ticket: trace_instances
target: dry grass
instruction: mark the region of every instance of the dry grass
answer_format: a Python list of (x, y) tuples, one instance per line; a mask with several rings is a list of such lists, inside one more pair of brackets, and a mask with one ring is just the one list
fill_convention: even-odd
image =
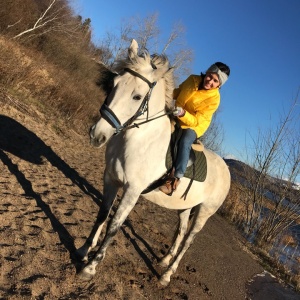
[(3, 37), (0, 37), (0, 85), (6, 89), (12, 95), (22, 95), (22, 99), (26, 104), (35, 106), (45, 113), (53, 114), (62, 117), (68, 122), (72, 124), (78, 132), (83, 133), (90, 125), (97, 114), (101, 102), (104, 97), (104, 92), (100, 90), (96, 83), (100, 74), (100, 66), (93, 61), (87, 56), (77, 57), (77, 67), (72, 70), (68, 69), (70, 63), (58, 65), (59, 60), (56, 56), (56, 65), (48, 59), (40, 52), (33, 49), (29, 49)]

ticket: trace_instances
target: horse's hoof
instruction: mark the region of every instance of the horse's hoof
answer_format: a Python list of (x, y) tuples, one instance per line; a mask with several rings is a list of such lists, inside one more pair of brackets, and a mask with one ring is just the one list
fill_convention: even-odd
[(165, 275), (161, 276), (160, 281), (159, 279), (159, 283), (163, 286), (168, 286), (170, 282), (170, 278), (167, 276), (163, 276)]
[(89, 281), (94, 277), (95, 273), (95, 271), (93, 271), (93, 269), (89, 267), (86, 267), (80, 271), (77, 276), (78, 276), (78, 278), (82, 281)]

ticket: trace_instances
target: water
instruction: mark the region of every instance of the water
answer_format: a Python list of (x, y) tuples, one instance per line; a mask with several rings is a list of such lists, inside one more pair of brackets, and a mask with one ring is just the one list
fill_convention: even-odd
[(300, 249), (298, 245), (296, 247), (291, 245), (285, 245), (282, 243), (278, 243), (280, 244), (274, 245), (274, 246), (270, 252), (270, 255), (274, 257), (275, 256), (277, 256), (280, 264), (282, 264), (288, 270), (295, 275), (300, 273), (300, 266), (299, 262), (300, 256)]

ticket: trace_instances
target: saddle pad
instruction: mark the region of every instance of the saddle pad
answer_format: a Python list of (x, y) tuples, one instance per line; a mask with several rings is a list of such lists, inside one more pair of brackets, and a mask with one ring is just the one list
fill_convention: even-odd
[[(207, 164), (206, 157), (203, 151), (194, 151), (194, 153), (196, 157), (194, 164), (190, 165), (187, 169), (184, 175), (184, 177), (185, 177), (201, 182), (205, 181), (207, 174)], [(172, 167), (172, 159), (170, 147), (169, 148), (166, 157), (166, 167), (169, 171)], [(193, 174), (193, 169), (195, 169), (195, 174)]]

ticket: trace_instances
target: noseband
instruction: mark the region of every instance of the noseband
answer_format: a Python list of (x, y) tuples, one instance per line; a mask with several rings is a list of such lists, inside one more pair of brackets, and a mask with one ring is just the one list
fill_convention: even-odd
[(139, 116), (143, 115), (146, 110), (147, 112), (147, 122), (148, 120), (148, 103), (150, 99), (151, 95), (153, 89), (156, 84), (156, 82), (152, 82), (152, 83), (146, 78), (140, 74), (128, 68), (125, 68), (124, 71), (125, 71), (136, 77), (138, 77), (148, 84), (149, 88), (149, 89), (136, 113), (130, 118), (122, 125), (118, 118), (112, 110), (108, 107), (107, 102), (107, 97), (103, 105), (101, 106), (100, 111), (101, 115), (112, 127), (116, 129), (114, 135), (116, 135), (125, 130), (131, 128), (136, 127), (140, 124), (132, 124)]

